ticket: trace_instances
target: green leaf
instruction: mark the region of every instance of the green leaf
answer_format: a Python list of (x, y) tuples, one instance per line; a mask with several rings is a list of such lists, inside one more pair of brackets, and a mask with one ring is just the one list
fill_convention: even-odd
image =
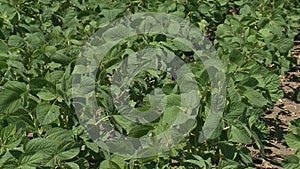
[(60, 114), (60, 107), (54, 104), (51, 104), (46, 102), (42, 102), (38, 104), (36, 108), (36, 112), (37, 120), (38, 120), (40, 124), (44, 125), (49, 124), (57, 120)]
[(280, 76), (279, 76), (275, 74), (272, 74), (268, 75), (268, 76), (264, 78), (265, 84), (266, 82), (266, 87), (267, 87), (269, 91), (278, 91), (278, 86), (280, 86)]
[(119, 165), (116, 163), (112, 161), (106, 160), (105, 160), (101, 162), (100, 167), (102, 169), (121, 169)]
[(9, 81), (11, 82), (7, 82), (4, 86), (4, 90), (0, 92), (0, 111), (1, 111), (5, 113), (11, 113), (15, 111), (21, 106), (22, 98), (22, 94), (27, 91), (26, 85), (23, 83), (15, 81)]
[(0, 168), (11, 168), (7, 166), (9, 165), (13, 166), (11, 167), (16, 166), (13, 168), (16, 168), (17, 164), (17, 158), (19, 157), (16, 157), (13, 155), (12, 154), (10, 151), (8, 151), (3, 155), (1, 155), (0, 162)]
[(130, 35), (129, 33), (130, 33), (127, 27), (123, 25), (118, 25), (118, 26), (108, 29), (107, 31), (103, 33), (103, 39), (108, 42), (112, 42), (116, 41), (121, 40), (126, 37)]
[(0, 52), (3, 53), (7, 53), (9, 50), (8, 46), (1, 40), (0, 41)]
[(130, 127), (128, 130), (128, 136), (132, 137), (137, 138), (141, 137), (145, 135), (151, 130), (153, 129), (153, 127), (148, 125), (137, 125)]
[(254, 88), (255, 87), (259, 84), (259, 81), (255, 78), (250, 76), (245, 78), (240, 82), (240, 83), (245, 86)]
[(288, 146), (294, 149), (300, 149), (300, 137), (299, 135), (295, 135), (291, 133), (288, 134), (284, 136), (286, 142)]
[(229, 1), (230, 0), (218, 0), (218, 1), (222, 7), (223, 6), (226, 5)]
[(262, 107), (266, 106), (269, 102), (258, 90), (250, 89), (252, 88), (247, 88), (245, 92), (244, 93), (244, 97), (245, 95), (249, 102), (249, 103), (255, 106)]
[(27, 89), (26, 84), (21, 82), (15, 81), (10, 81), (6, 83), (5, 82), (4, 89), (9, 90), (15, 91), (15, 92), (19, 93), (19, 95), (25, 92), (26, 90), (27, 92)]
[(24, 39), (19, 36), (15, 35), (11, 35), (13, 36), (10, 36), (8, 41), (8, 45), (14, 47), (19, 47), (21, 48), (26, 46), (26, 44), (24, 40)]
[(244, 163), (245, 163), (249, 166), (253, 164), (251, 153), (249, 149), (243, 146), (238, 148), (239, 150), (239, 155)]
[(76, 162), (80, 167), (80, 169), (89, 168), (91, 168), (89, 166), (89, 162), (86, 160), (87, 159), (82, 157), (77, 160), (73, 162)]
[(289, 130), (295, 135), (296, 135), (300, 136), (300, 118), (297, 119), (293, 120), (292, 120), (290, 125), (289, 126)]
[(17, 110), (21, 105), (21, 99), (20, 94), (14, 91), (9, 90), (5, 90), (1, 92), (0, 93), (0, 111), (3, 113), (11, 113)]
[(84, 142), (87, 147), (88, 148), (93, 151), (97, 153), (99, 152), (99, 147), (95, 142), (85, 141)]
[(283, 38), (283, 37), (279, 39), (278, 39), (273, 42), (274, 46), (278, 49), (280, 53), (286, 53), (290, 50), (291, 50), (294, 45), (294, 43), (292, 39), (288, 38)]
[(245, 114), (246, 106), (244, 103), (240, 102), (231, 102), (228, 107), (229, 107), (229, 111), (224, 116), (226, 120), (228, 120), (232, 122), (242, 118)]
[(45, 153), (46, 154), (51, 154), (55, 152), (56, 146), (54, 142), (49, 139), (43, 138), (35, 138), (29, 141), (25, 144), (24, 149), (25, 153), (32, 153), (40, 151)]
[(171, 21), (170, 22), (168, 26), (168, 33), (175, 35), (177, 35), (179, 33), (180, 29), (180, 25), (177, 23), (175, 23)]
[[(139, 25), (139, 27), (138, 27), (141, 32), (146, 33), (152, 32), (156, 31), (161, 30), (161, 27), (158, 26), (158, 27), (153, 26), (156, 25), (159, 23), (154, 17), (150, 16), (146, 16), (141, 22)], [(159, 30), (154, 30), (157, 29)]]
[[(175, 106), (168, 106), (163, 113), (163, 115), (159, 122), (158, 127), (157, 125), (157, 130), (158, 134), (165, 131), (170, 128), (171, 125), (173, 125), (178, 117), (179, 111), (180, 111), (179, 107)], [(175, 94), (174, 96), (176, 96)]]
[(222, 143), (220, 144), (220, 148), (222, 152), (222, 153), (226, 159), (230, 159), (233, 160), (237, 157), (238, 153), (236, 146), (232, 144), (228, 143)]
[(35, 32), (37, 33), (33, 33), (31, 34), (27, 33), (26, 36), (25, 40), (27, 41), (29, 45), (32, 49), (36, 49), (43, 45), (45, 43), (45, 39), (44, 35), (40, 32)]
[(23, 165), (35, 166), (35, 167), (43, 165), (49, 162), (53, 157), (57, 149), (57, 147), (56, 143), (51, 140), (50, 140), (43, 138), (36, 138), (27, 142), (24, 147), (24, 152), (25, 152), (22, 156), (20, 160), (20, 163)]
[(300, 168), (300, 158), (298, 156), (294, 155), (290, 155), (285, 158), (284, 159), (282, 162), (283, 167), (286, 169), (293, 169)]
[(243, 169), (245, 168), (242, 164), (237, 161), (229, 160), (225, 159), (227, 160), (221, 160), (218, 166), (220, 169)]
[(132, 137), (138, 138), (142, 136), (143, 136), (149, 132), (149, 130), (153, 129), (153, 127), (149, 125), (146, 125), (138, 124), (120, 115), (113, 115), (115, 121), (127, 131), (128, 135)]
[(173, 44), (177, 49), (178, 50), (185, 52), (189, 52), (192, 50), (190, 48), (181, 41), (179, 40), (181, 39), (174, 39), (172, 42)]
[(124, 9), (120, 8), (121, 9), (115, 8), (111, 8), (113, 9), (103, 9), (101, 12), (101, 14), (103, 14), (105, 18), (109, 21), (113, 21), (120, 13), (124, 12)]
[(67, 130), (59, 127), (54, 127), (56, 128), (50, 128), (52, 129), (48, 130), (45, 136), (46, 139), (47, 137), (47, 139), (59, 142), (60, 144), (64, 144), (73, 143), (74, 141), (74, 136), (72, 132), (72, 131)]
[(235, 125), (231, 125), (229, 130), (228, 133), (228, 140), (233, 142), (240, 143), (248, 144), (252, 143), (252, 140), (250, 136), (243, 126), (239, 124), (233, 124)]
[[(5, 163), (2, 167), (6, 169), (14, 169), (18, 168), (18, 163), (14, 161), (12, 161), (8, 163)], [(28, 169), (34, 169), (34, 167), (30, 168)]]
[[(27, 154), (23, 154), (25, 155), (21, 158), (20, 163), (22, 164), (18, 167), (23, 168), (29, 168), (27, 169), (31, 168), (33, 169), (44, 164), (45, 164), (45, 162), (49, 160), (51, 156), (48, 154), (44, 153), (40, 151), (39, 152)], [(46, 149), (45, 151), (47, 151)]]
[(73, 169), (80, 169), (80, 167), (77, 163), (73, 162), (66, 162), (65, 164), (69, 167)]
[(216, 36), (220, 38), (231, 37), (233, 36), (232, 29), (229, 25), (225, 24), (220, 24), (217, 28), (216, 32)]
[(37, 96), (41, 99), (47, 101), (51, 101), (55, 99), (56, 97), (57, 99), (57, 96), (49, 91), (39, 91), (41, 92), (37, 93)]
[(31, 91), (38, 92), (42, 90), (43, 88), (47, 88), (48, 90), (51, 89), (55, 90), (56, 86), (52, 83), (46, 79), (42, 78), (34, 78), (36, 79), (32, 79), (29, 83)]
[(56, 155), (57, 160), (62, 160), (60, 161), (69, 160), (75, 157), (79, 154), (80, 150), (80, 149), (78, 146), (77, 148), (73, 148), (69, 150), (65, 151), (62, 152)]
[(196, 159), (188, 159), (183, 161), (186, 163), (188, 163), (193, 164), (201, 168), (206, 168), (206, 164), (204, 159), (200, 156), (193, 154), (192, 156)]
[(22, 141), (22, 137), (21, 133), (17, 132), (16, 125), (14, 124), (12, 124), (0, 130), (0, 138), (1, 145), (8, 149), (12, 149), (17, 147), (21, 142)]
[(242, 15), (246, 15), (244, 16), (251, 14), (252, 11), (250, 6), (248, 5), (244, 5), (240, 10), (240, 14)]

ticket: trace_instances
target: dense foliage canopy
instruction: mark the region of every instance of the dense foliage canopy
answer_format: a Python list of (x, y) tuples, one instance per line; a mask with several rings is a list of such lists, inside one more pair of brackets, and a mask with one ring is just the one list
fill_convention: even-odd
[[(163, 0), (124, 0), (120, 1), (88, 0), (0, 0), (0, 164), (0, 168), (10, 169), (51, 168), (99, 168), (103, 169), (154, 168), (254, 168), (250, 152), (245, 145), (254, 144), (264, 157), (263, 143), (268, 137), (268, 126), (260, 119), (268, 108), (272, 108), (273, 103), (284, 96), (278, 88), (281, 76), (297, 63), (290, 57), (294, 38), (300, 25), (300, 6), (298, 0)], [(141, 108), (148, 106), (146, 96), (153, 89), (159, 87), (170, 96), (168, 107), (160, 120), (143, 126), (122, 119), (119, 115), (106, 110), (112, 110), (108, 87), (110, 74), (113, 70), (113, 66), (128, 54), (127, 48), (137, 52), (146, 45), (167, 50), (173, 52), (188, 64), (195, 75), (202, 95), (200, 99), (201, 104), (198, 112), (196, 124), (183, 141), (168, 152), (144, 159), (130, 159), (106, 152), (90, 139), (77, 118), (72, 101), (72, 73), (78, 56), (85, 43), (96, 31), (115, 19), (139, 12), (159, 12), (166, 13), (187, 19), (197, 27), (210, 39), (226, 69), (227, 85), (227, 101), (221, 122), (211, 137), (203, 143), (198, 142), (200, 132), (212, 104), (210, 100), (212, 96), (207, 72), (203, 70), (203, 64), (192, 59), (193, 52), (170, 38), (160, 35), (135, 37), (115, 46), (98, 68), (99, 79), (107, 79), (97, 83), (100, 93), (96, 99), (110, 117), (113, 124), (122, 132), (137, 137), (154, 132), (156, 124), (162, 131), (172, 119), (174, 110), (180, 100), (178, 86), (170, 81), (167, 74), (157, 71), (146, 71), (138, 75), (131, 87), (131, 97), (133, 104), (139, 104)], [(290, 125), (293, 132), (285, 137), (288, 145), (295, 149), (300, 149), (299, 119)], [(283, 164), (287, 168), (300, 168), (300, 154), (287, 157)]]

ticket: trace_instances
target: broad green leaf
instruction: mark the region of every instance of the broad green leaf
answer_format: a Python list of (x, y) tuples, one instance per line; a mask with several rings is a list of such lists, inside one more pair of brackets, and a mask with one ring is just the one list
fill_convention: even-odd
[(69, 160), (75, 157), (79, 154), (80, 150), (80, 149), (78, 146), (77, 148), (73, 148), (69, 150), (64, 151), (56, 155), (56, 159), (59, 160), (63, 161), (65, 160)]
[(240, 83), (245, 86), (254, 88), (255, 87), (259, 84), (259, 81), (254, 77), (249, 76), (249, 77), (244, 78)]
[(229, 1), (230, 0), (218, 0), (218, 1), (222, 7), (223, 6), (226, 5)]
[(118, 25), (118, 26), (108, 29), (107, 31), (103, 33), (103, 39), (108, 42), (112, 42), (116, 41), (121, 40), (124, 38), (125, 38), (130, 35), (130, 30), (127, 30), (130, 28), (128, 28), (123, 25)]
[(249, 102), (249, 103), (255, 106), (262, 107), (266, 106), (266, 104), (267, 106), (269, 102), (258, 90), (250, 89), (252, 88), (247, 88), (245, 92), (244, 93), (244, 97), (245, 95)]
[(100, 167), (102, 169), (121, 169), (119, 165), (116, 163), (112, 161), (106, 160), (105, 160), (101, 162)]
[(216, 36), (220, 38), (231, 37), (233, 36), (232, 29), (231, 27), (225, 24), (220, 24), (217, 29), (216, 34)]
[(36, 79), (32, 79), (29, 83), (31, 91), (38, 92), (42, 90), (44, 88), (56, 90), (54, 89), (56, 88), (54, 84), (47, 80), (43, 78), (34, 78)]
[(103, 14), (105, 18), (109, 21), (113, 21), (120, 13), (124, 12), (124, 9), (120, 8), (121, 9), (115, 8), (111, 8), (113, 9), (103, 9), (101, 12), (101, 14)]
[(265, 29), (260, 29), (259, 32), (264, 39), (264, 41), (268, 44), (274, 39), (274, 35), (275, 34), (271, 33), (270, 29), (264, 28)]
[(224, 159), (225, 160), (221, 160), (219, 163), (218, 167), (221, 169), (243, 169), (245, 168), (242, 164), (237, 161), (230, 160)]
[[(5, 163), (2, 167), (6, 169), (14, 169), (18, 168), (18, 163), (14, 161), (10, 161), (12, 162)], [(30, 168), (26, 168), (29, 169), (34, 169), (34, 167)]]
[(269, 91), (278, 91), (278, 86), (280, 86), (280, 77), (278, 75), (274, 74), (270, 74), (270, 75), (264, 78), (265, 84), (266, 82), (266, 87), (267, 87)]
[(179, 33), (180, 29), (180, 25), (177, 23), (175, 23), (171, 21), (168, 26), (168, 31), (167, 29), (168, 33), (175, 35), (177, 35)]
[[(20, 168), (29, 168), (27, 169), (31, 168), (33, 169), (39, 166), (43, 165), (49, 160), (51, 156), (48, 154), (47, 154), (44, 152), (39, 151), (39, 152), (34, 153), (24, 154), (20, 161), (21, 165), (20, 164)], [(46, 151), (48, 150), (43, 150)]]
[(251, 153), (249, 149), (243, 146), (242, 146), (240, 147), (239, 148), (239, 155), (241, 158), (243, 162), (250, 166), (251, 165), (253, 164)]
[(7, 82), (4, 86), (4, 90), (0, 92), (0, 111), (4, 112), (5, 113), (11, 113), (18, 109), (21, 105), (22, 99), (22, 94), (27, 91), (26, 85), (23, 83), (15, 81), (9, 81), (11, 82)]
[(25, 43), (24, 39), (21, 37), (16, 35), (12, 35), (12, 37), (11, 35), (8, 41), (8, 45), (14, 47), (21, 47), (19, 48), (25, 47), (26, 44)]
[(137, 138), (141, 137), (145, 135), (151, 130), (153, 129), (153, 127), (148, 125), (137, 125), (130, 127), (128, 130), (128, 134), (130, 137), (134, 137)]
[(211, 9), (211, 8), (208, 4), (204, 3), (199, 3), (198, 11), (201, 13), (206, 15), (209, 14), (209, 13)]
[(234, 144), (226, 143), (222, 143), (220, 144), (220, 148), (222, 152), (222, 153), (226, 159), (230, 159), (233, 160), (237, 157), (238, 153), (237, 148)]
[(159, 122), (157, 129), (158, 134), (167, 130), (172, 126), (170, 125), (173, 125), (178, 117), (179, 111), (180, 111), (179, 107), (175, 106), (168, 106), (163, 113), (162, 117)]
[(228, 135), (228, 140), (232, 142), (248, 144), (252, 143), (252, 140), (250, 136), (246, 130), (245, 130), (243, 126), (238, 124), (233, 124), (235, 125), (231, 125), (227, 135)]
[(300, 137), (299, 135), (295, 135), (291, 133), (288, 134), (284, 136), (286, 142), (288, 146), (294, 149), (300, 149)]
[(99, 152), (99, 146), (94, 142), (86, 141), (84, 142), (87, 147), (88, 148), (97, 153)]
[(80, 167), (77, 163), (73, 162), (68, 162), (64, 163), (67, 164), (65, 165), (73, 169), (80, 169)]
[(184, 45), (184, 41), (181, 41), (181, 40), (177, 38), (178, 39), (174, 39), (173, 42), (174, 47), (178, 48), (176, 49), (184, 52), (190, 52), (191, 50), (185, 43)]
[(49, 139), (41, 138), (34, 138), (26, 143), (24, 149), (25, 153), (32, 153), (40, 151), (45, 153), (46, 154), (50, 154), (55, 152), (56, 146), (54, 142)]
[(275, 40), (273, 43), (275, 46), (279, 51), (279, 52), (283, 53), (287, 53), (290, 49), (291, 50), (294, 44), (292, 39), (288, 38), (283, 38), (282, 36), (282, 38)]
[[(243, 62), (243, 57), (244, 57), (240, 51), (236, 49), (233, 49), (232, 52), (231, 52), (229, 57), (231, 62), (235, 63), (239, 65), (240, 64)], [(229, 63), (231, 64), (233, 63)]]
[(124, 128), (129, 136), (138, 138), (143, 136), (149, 132), (153, 127), (149, 125), (146, 125), (138, 124), (120, 115), (115, 115), (113, 116), (117, 123)]
[(51, 104), (46, 102), (42, 102), (38, 104), (36, 108), (36, 113), (37, 119), (40, 123), (40, 124), (44, 125), (49, 124), (57, 120), (60, 114), (60, 107), (54, 104)]
[(127, 161), (124, 161), (130, 159), (129, 157), (124, 157), (116, 155), (112, 155), (111, 160), (116, 163), (118, 164), (118, 165), (121, 169), (126, 168), (127, 168), (127, 163), (128, 165)]
[(186, 163), (188, 163), (193, 164), (201, 168), (206, 168), (206, 164), (204, 159), (200, 156), (196, 155), (194, 155), (192, 156), (196, 159), (188, 159), (183, 161)]
[(46, 135), (45, 136), (46, 139), (56, 141), (60, 143), (60, 144), (64, 144), (71, 143), (74, 141), (74, 137), (72, 131), (69, 131), (65, 129), (58, 127), (54, 127), (56, 128), (53, 128), (47, 131)]
[(27, 92), (27, 89), (26, 84), (21, 82), (15, 81), (10, 81), (6, 83), (5, 82), (4, 89), (9, 90), (15, 91), (15, 92), (19, 93), (19, 95), (25, 92), (26, 90)]
[(41, 92), (37, 93), (37, 96), (41, 99), (45, 101), (51, 101), (55, 99), (56, 97), (57, 99), (57, 96), (49, 91), (39, 91)]
[(89, 163), (86, 158), (81, 157), (77, 160), (73, 162), (76, 162), (80, 167), (80, 169), (86, 168), (90, 168), (89, 165)]
[(22, 140), (22, 136), (21, 133), (17, 132), (16, 125), (14, 124), (12, 124), (4, 128), (0, 129), (0, 139), (1, 145), (2, 145), (7, 149), (11, 149), (15, 148), (20, 144)]
[(289, 130), (295, 135), (296, 135), (300, 136), (300, 118), (297, 119), (293, 120), (292, 120), (290, 125), (289, 126)]
[(162, 31), (161, 28), (162, 30), (162, 26), (159, 26), (155, 27), (156, 24), (157, 26), (159, 22), (153, 17), (151, 16), (146, 16), (141, 22), (138, 26), (140, 26), (137, 28), (141, 31), (139, 32), (147, 33), (156, 31), (157, 32)]
[(18, 156), (17, 158), (13, 156), (11, 152), (9, 151), (5, 151), (7, 152), (3, 155), (1, 155), (0, 162), (0, 168), (10, 168), (8, 167), (9, 165), (13, 166), (17, 166), (17, 160)]
[(0, 111), (3, 113), (11, 113), (18, 109), (21, 105), (21, 99), (20, 94), (14, 91), (9, 90), (5, 90), (1, 92), (0, 93)]
[(300, 168), (300, 158), (298, 156), (294, 155), (291, 155), (287, 156), (287, 157), (283, 159), (282, 164), (285, 169), (293, 169)]
[(6, 20), (11, 20), (15, 17), (16, 13), (17, 13), (15, 8), (14, 8), (10, 5), (8, 3), (6, 4), (7, 3), (2, 3), (0, 7), (0, 17), (3, 18), (8, 19)]
[(230, 121), (232, 122), (242, 118), (245, 114), (246, 109), (246, 105), (244, 103), (240, 102), (232, 102), (228, 105), (229, 109), (227, 114), (226, 112), (224, 116), (225, 118), (225, 119)]
[(0, 53), (7, 53), (9, 50), (8, 46), (1, 40), (0, 41)]
[(45, 39), (44, 35), (40, 32), (35, 32), (37, 33), (33, 33), (31, 34), (27, 33), (26, 36), (25, 40), (27, 41), (29, 46), (33, 49), (36, 49), (43, 45), (45, 43)]

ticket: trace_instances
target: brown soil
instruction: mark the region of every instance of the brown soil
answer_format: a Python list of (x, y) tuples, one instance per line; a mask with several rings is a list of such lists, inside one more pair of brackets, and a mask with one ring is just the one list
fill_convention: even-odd
[(265, 120), (269, 126), (270, 134), (269, 140), (264, 144), (265, 156), (263, 159), (258, 149), (253, 147), (248, 147), (251, 151), (254, 163), (256, 168), (269, 169), (282, 169), (281, 163), (284, 158), (289, 155), (295, 154), (296, 151), (288, 147), (284, 139), (284, 135), (288, 133), (289, 131), (288, 127), (291, 121), (294, 119), (300, 118), (300, 104), (297, 100), (297, 94), (300, 90), (300, 40), (295, 40), (295, 45), (292, 51), (292, 56), (297, 59), (297, 67), (293, 69), (281, 78), (281, 84), (280, 88), (284, 91), (284, 98), (278, 100), (273, 109), (265, 114), (263, 120)]

